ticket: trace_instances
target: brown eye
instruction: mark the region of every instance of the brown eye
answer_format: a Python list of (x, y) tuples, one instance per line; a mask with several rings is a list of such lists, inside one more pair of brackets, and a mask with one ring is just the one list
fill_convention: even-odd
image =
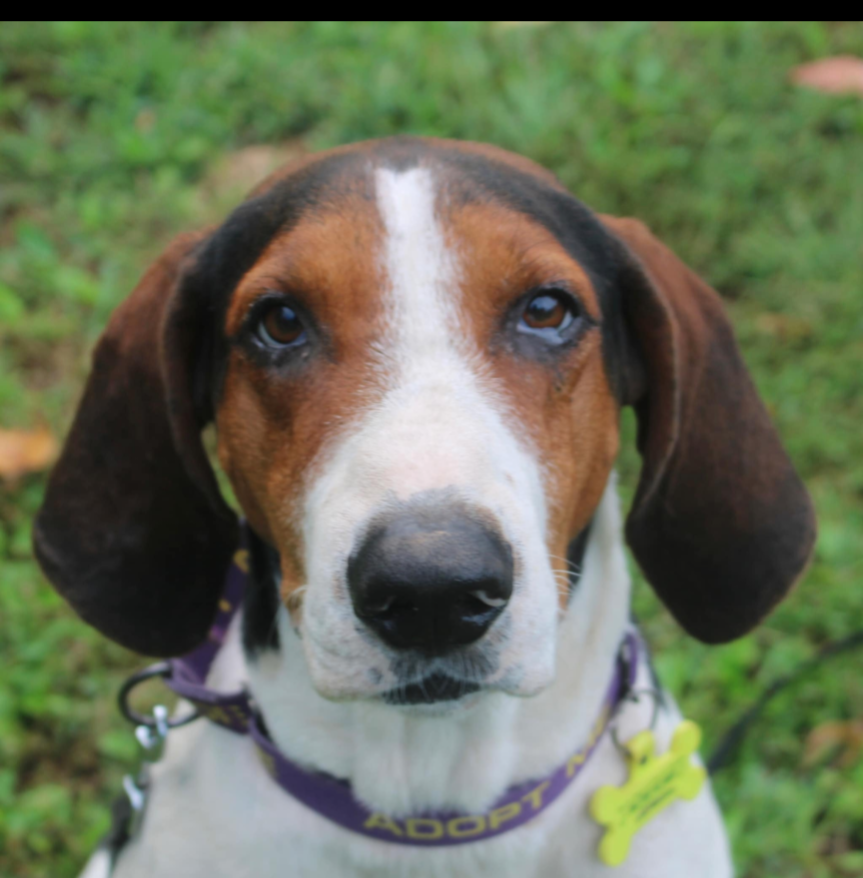
[(284, 303), (276, 303), (265, 312), (257, 327), (256, 332), (259, 339), (269, 347), (280, 348), (297, 345), (303, 341), (305, 336), (305, 329), (301, 320), (295, 311)]
[(525, 310), (523, 319), (526, 325), (532, 329), (538, 330), (547, 329), (561, 329), (570, 311), (559, 298), (546, 294), (542, 294), (533, 298), (528, 304)]
[(529, 300), (522, 314), (518, 327), (520, 331), (538, 336), (553, 344), (561, 343), (566, 339), (561, 335), (573, 322), (577, 314), (577, 308), (565, 295), (552, 292), (541, 292)]

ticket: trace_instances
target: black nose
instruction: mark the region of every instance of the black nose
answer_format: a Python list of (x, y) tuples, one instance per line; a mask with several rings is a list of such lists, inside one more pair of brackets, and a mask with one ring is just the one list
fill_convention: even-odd
[(392, 647), (436, 654), (474, 642), (485, 633), (509, 601), (513, 585), (513, 565), (510, 547), (492, 527), (463, 509), (449, 505), (410, 506), (378, 523), (348, 562), (348, 583), (356, 615)]

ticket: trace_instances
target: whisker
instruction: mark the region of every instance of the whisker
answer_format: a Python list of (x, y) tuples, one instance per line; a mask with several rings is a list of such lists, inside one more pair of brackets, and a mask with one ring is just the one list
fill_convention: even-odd
[(550, 559), (559, 561), (566, 565), (572, 572), (579, 574), (581, 573), (581, 566), (571, 561), (567, 558), (551, 554), (548, 555)]
[(559, 572), (555, 574), (555, 583), (558, 591), (561, 596), (568, 596), (572, 590), (575, 583), (571, 577), (564, 573)]

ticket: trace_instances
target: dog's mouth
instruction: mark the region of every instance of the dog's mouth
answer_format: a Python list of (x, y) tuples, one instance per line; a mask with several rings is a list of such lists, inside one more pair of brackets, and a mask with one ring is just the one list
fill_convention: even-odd
[(385, 693), (383, 697), (387, 704), (400, 705), (434, 704), (440, 702), (455, 701), (480, 689), (480, 685), (474, 682), (457, 679), (446, 674), (440, 673), (433, 673), (420, 681), (392, 689)]

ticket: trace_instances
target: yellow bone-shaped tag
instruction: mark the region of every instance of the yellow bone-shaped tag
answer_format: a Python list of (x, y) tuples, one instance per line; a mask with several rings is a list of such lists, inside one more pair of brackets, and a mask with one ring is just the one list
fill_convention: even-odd
[(631, 775), (621, 787), (604, 786), (595, 793), (590, 803), (590, 812), (594, 819), (607, 828), (599, 847), (599, 857), (606, 865), (620, 865), (627, 857), (634, 834), (677, 798), (692, 800), (699, 792), (706, 777), (705, 768), (691, 764), (690, 758), (697, 750), (701, 740), (701, 729), (693, 722), (684, 719), (675, 730), (669, 751), (661, 756), (656, 756), (656, 744), (652, 731), (646, 730), (633, 737), (625, 747)]

